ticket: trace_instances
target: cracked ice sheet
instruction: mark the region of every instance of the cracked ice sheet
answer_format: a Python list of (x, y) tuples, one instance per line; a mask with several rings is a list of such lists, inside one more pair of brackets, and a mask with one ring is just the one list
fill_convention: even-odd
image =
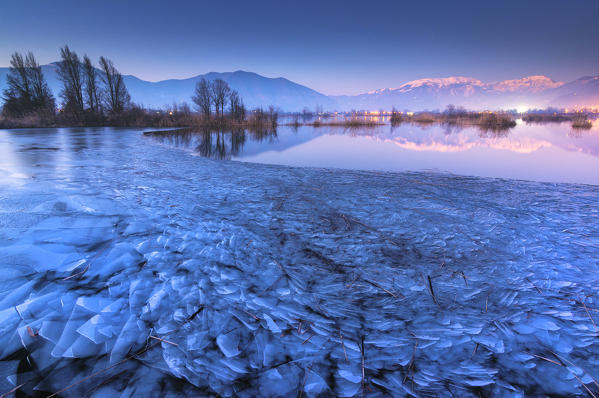
[[(368, 396), (463, 396), (584, 395), (599, 375), (599, 341), (591, 316), (598, 323), (599, 191), (598, 187), (472, 178), (426, 173), (384, 173), (292, 168), (207, 160), (144, 140), (137, 131), (108, 130), (62, 130), (57, 138), (98, 140), (77, 152), (69, 152), (57, 142), (47, 144), (62, 149), (23, 160), (21, 173), (32, 178), (0, 184), (0, 256), (3, 272), (0, 281), (0, 345), (2, 386), (20, 386), (28, 394), (57, 391), (97, 372), (101, 372), (64, 392), (61, 396), (219, 395), (228, 396), (325, 395), (351, 396), (362, 395), (362, 357)], [(36, 135), (3, 134), (16, 149)], [(120, 362), (138, 352), (134, 360)]]

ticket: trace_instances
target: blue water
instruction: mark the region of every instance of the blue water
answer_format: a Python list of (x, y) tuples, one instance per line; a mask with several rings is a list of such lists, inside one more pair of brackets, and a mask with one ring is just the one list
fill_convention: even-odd
[(591, 130), (573, 130), (569, 123), (537, 125), (528, 125), (518, 120), (518, 125), (507, 132), (494, 133), (472, 128), (459, 129), (436, 125), (422, 127), (408, 124), (392, 127), (388, 125), (374, 128), (348, 129), (337, 127), (300, 127), (296, 129), (286, 126), (279, 127), (276, 136), (246, 134), (242, 143), (238, 138), (232, 146), (230, 135), (225, 135), (218, 145), (215, 132), (209, 147), (200, 145), (205, 141), (202, 134), (191, 134), (186, 141), (180, 134), (176, 139), (162, 136), (155, 139), (183, 147), (213, 158), (224, 158), (252, 162), (298, 166), (390, 171), (409, 171), (434, 170), (463, 175), (521, 179), (537, 181), (599, 184), (599, 124), (597, 120)]
[[(235, 137), (236, 155), (230, 152), (231, 135), (222, 135), (224, 146), (214, 141), (190, 147), (198, 136), (144, 136), (141, 129), (101, 129), (0, 130), (0, 394), (16, 388), (25, 395), (77, 397), (272, 396), (584, 396), (588, 390), (598, 394), (599, 338), (599, 186), (457, 176), (444, 172), (390, 172), (291, 167), (248, 162), (293, 158), (294, 151), (305, 154), (294, 159), (301, 165), (383, 169), (394, 159), (382, 157), (394, 149), (400, 165), (407, 150), (425, 154), (422, 166), (447, 153), (406, 149), (415, 139), (392, 135), (390, 141), (368, 133), (305, 130)], [(572, 149), (571, 143), (596, 142), (592, 133), (582, 137), (564, 136), (545, 148), (595, 160), (593, 145), (581, 146), (586, 153)], [(516, 142), (511, 138), (477, 138), (472, 149), (448, 153), (460, 156), (476, 150), (516, 158), (536, 155), (491, 147), (489, 142)], [(495, 169), (493, 157), (480, 155), (481, 167), (467, 174), (505, 172), (509, 165)], [(467, 135), (445, 137), (446, 146), (468, 145)], [(354, 158), (339, 142), (357, 143)], [(366, 143), (385, 148), (376, 160)], [(202, 155), (248, 160), (245, 162), (220, 161)], [(327, 148), (308, 154), (319, 142), (330, 142)], [(574, 169), (556, 158), (554, 162), (572, 174)], [(421, 143), (437, 137), (432, 128)], [(513, 167), (520, 178), (528, 171)], [(310, 137), (296, 146), (286, 144)], [(547, 179), (559, 179), (545, 170)]]

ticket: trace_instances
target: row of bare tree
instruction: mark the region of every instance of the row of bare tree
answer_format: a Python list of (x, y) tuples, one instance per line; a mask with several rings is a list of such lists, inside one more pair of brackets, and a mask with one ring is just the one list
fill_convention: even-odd
[[(57, 73), (62, 85), (60, 93), (61, 105), (60, 113), (68, 120), (79, 122), (83, 122), (87, 120), (96, 120), (104, 115), (117, 115), (124, 111), (130, 104), (130, 97), (124, 83), (123, 77), (110, 60), (104, 57), (100, 57), (98, 70), (86, 54), (81, 61), (77, 53), (64, 46), (60, 51), (61, 59), (57, 64)], [(22, 118), (32, 115), (41, 116), (46, 119), (54, 116), (56, 111), (56, 102), (44, 78), (41, 67), (31, 52), (24, 56), (16, 51), (11, 57), (9, 72), (7, 78), (7, 87), (3, 93), (4, 104), (2, 110), (2, 116), (9, 118)]]
[[(4, 118), (1, 124), (10, 126), (93, 125), (107, 124), (112, 125), (150, 125), (166, 122), (155, 118), (163, 113), (145, 109), (132, 103), (122, 76), (109, 59), (100, 56), (97, 68), (86, 54), (81, 58), (66, 45), (60, 50), (60, 61), (56, 63), (57, 76), (62, 85), (59, 94), (58, 115), (56, 101), (44, 77), (41, 67), (31, 52), (24, 56), (16, 51), (12, 56), (7, 81), (7, 87), (3, 93), (4, 103), (1, 114)], [(166, 113), (167, 122), (174, 125), (209, 125), (233, 122), (236, 126), (243, 122), (247, 125), (277, 127), (277, 110), (271, 106), (268, 110), (258, 109), (248, 112), (239, 93), (231, 88), (228, 83), (221, 79), (209, 80), (202, 78), (197, 84), (192, 99), (199, 111), (199, 115), (192, 113), (189, 107), (176, 105), (171, 111)]]
[(70, 50), (68, 46), (61, 48), (61, 60), (58, 64), (58, 75), (62, 85), (60, 96), (62, 100), (62, 113), (75, 120), (83, 120), (86, 116), (99, 117), (106, 113), (113, 115), (123, 112), (130, 103), (130, 97), (121, 74), (115, 67), (112, 61), (102, 56), (99, 60), (99, 70), (93, 65), (89, 57), (84, 55), (82, 62), (76, 52)]
[(40, 66), (37, 62), (33, 54), (30, 52), (25, 56), (19, 53), (12, 54), (9, 72), (7, 76), (7, 87), (3, 93), (4, 104), (2, 110), (3, 117), (23, 118), (33, 113), (46, 117), (55, 113), (55, 100), (45, 80)]
[(213, 108), (216, 117), (224, 118), (224, 114), (225, 106), (228, 106), (230, 116), (235, 120), (245, 120), (246, 109), (240, 96), (237, 91), (231, 89), (227, 82), (221, 79), (217, 79), (213, 81), (208, 81), (203, 77), (196, 85), (195, 91), (192, 100), (205, 118), (211, 118)]

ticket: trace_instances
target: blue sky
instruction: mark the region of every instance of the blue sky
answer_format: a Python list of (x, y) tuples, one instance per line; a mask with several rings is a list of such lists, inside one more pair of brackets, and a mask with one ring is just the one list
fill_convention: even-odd
[(486, 81), (509, 79), (538, 74), (565, 81), (591, 74), (599, 74), (599, 0), (546, 1), (358, 1), (232, 1), (222, 2), (131, 0), (51, 0), (5, 1), (0, 7), (0, 65), (6, 66), (12, 51), (33, 51), (42, 64), (57, 60), (60, 46), (67, 44), (80, 54), (87, 53), (94, 59), (104, 55), (112, 59), (122, 72), (152, 81), (170, 78), (183, 78), (211, 71), (249, 70), (270, 77), (282, 76), (328, 94), (354, 94), (385, 87), (395, 87), (407, 81), (425, 77), (470, 76)]

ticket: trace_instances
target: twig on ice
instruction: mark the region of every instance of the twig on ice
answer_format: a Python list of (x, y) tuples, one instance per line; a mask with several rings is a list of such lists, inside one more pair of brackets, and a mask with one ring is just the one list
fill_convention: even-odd
[(173, 345), (178, 347), (178, 344), (175, 343), (158, 337), (154, 336), (149, 336), (150, 338)]
[(347, 355), (346, 350), (341, 332), (340, 333), (340, 337), (343, 350), (346, 362), (349, 362)]
[[(431, 277), (427, 275), (428, 284), (427, 285), (429, 292), (430, 293), (434, 303), (437, 305), (439, 305), (434, 293)], [(427, 281), (425, 279), (425, 285)]]
[(362, 397), (364, 397), (365, 393), (365, 364), (364, 345), (364, 336), (362, 336), (361, 339), (361, 360), (362, 380), (361, 384), (362, 386)]

